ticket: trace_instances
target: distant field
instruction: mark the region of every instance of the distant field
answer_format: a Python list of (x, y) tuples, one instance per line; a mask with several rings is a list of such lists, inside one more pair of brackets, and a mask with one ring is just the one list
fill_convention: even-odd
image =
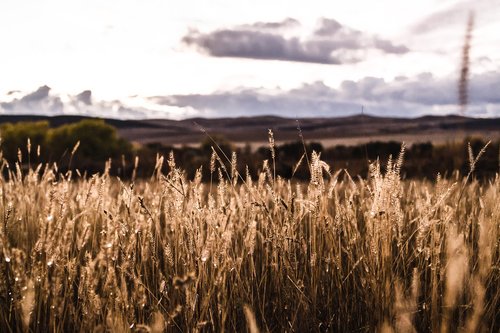
[[(116, 127), (120, 135), (129, 140), (140, 143), (161, 143), (165, 145), (196, 145), (205, 138), (202, 128), (212, 135), (222, 135), (237, 145), (243, 145), (249, 143), (255, 147), (267, 143), (267, 132), (269, 128), (273, 129), (277, 143), (295, 141), (299, 140), (298, 123), (306, 141), (319, 141), (326, 147), (338, 144), (353, 145), (370, 141), (404, 141), (408, 143), (423, 142), (441, 143), (459, 141), (468, 136), (476, 136), (488, 140), (496, 140), (500, 138), (500, 118), (488, 119), (479, 119), (454, 116), (429, 116), (412, 119), (400, 118), (384, 118), (358, 115), (349, 117), (337, 118), (310, 118), (300, 119), (299, 123), (294, 119), (267, 116), (263, 117), (208, 119), (197, 118), (178, 121), (172, 120), (117, 120), (107, 119), (106, 122)], [(32, 116), (0, 116), (0, 123), (37, 120), (47, 120), (54, 126), (77, 121), (83, 117), (69, 116), (50, 117)]]
[(364, 116), (354, 116), (345, 118), (301, 119), (298, 124), (295, 119), (289, 119), (273, 117), (240, 118), (230, 119), (197, 119), (178, 122), (173, 124), (169, 121), (164, 127), (162, 121), (155, 122), (159, 128), (150, 128), (130, 127), (118, 129), (120, 133), (130, 140), (143, 143), (158, 142), (165, 144), (175, 145), (198, 144), (205, 136), (195, 123), (201, 126), (211, 134), (219, 134), (224, 136), (232, 142), (238, 145), (249, 143), (254, 147), (261, 146), (267, 142), (267, 128), (273, 129), (277, 143), (295, 141), (299, 140), (299, 132), (297, 128), (299, 123), (304, 138), (308, 141), (319, 141), (326, 147), (338, 144), (353, 145), (370, 141), (404, 141), (409, 143), (426, 142), (440, 143), (461, 141), (468, 136), (475, 136), (490, 140), (500, 139), (500, 119), (474, 119), (451, 116), (447, 117), (425, 117), (414, 119), (381, 118)]
[[(467, 138), (473, 137), (480, 138), (484, 140), (496, 140), (500, 138), (499, 131), (487, 131), (444, 131), (433, 133), (417, 134), (419, 133), (409, 134), (402, 133), (398, 134), (363, 136), (353, 136), (326, 138), (309, 139), (305, 133), (305, 140), (309, 142), (313, 141), (321, 143), (323, 147), (327, 148), (339, 145), (352, 146), (376, 141), (385, 142), (393, 141), (398, 142), (404, 142), (408, 145), (419, 143), (431, 142), (435, 145), (462, 142)], [(266, 141), (242, 141), (232, 142), (238, 147), (242, 147), (248, 144), (254, 149), (261, 147), (266, 144)], [(287, 140), (280, 140), (278, 133), (276, 143), (281, 144), (301, 140), (298, 135)], [(186, 144), (182, 143), (174, 144), (175, 147), (180, 147)], [(199, 143), (192, 143), (193, 147)]]

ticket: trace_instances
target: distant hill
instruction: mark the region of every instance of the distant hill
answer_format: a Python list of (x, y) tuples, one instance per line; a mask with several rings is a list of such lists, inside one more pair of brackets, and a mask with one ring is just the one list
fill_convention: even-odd
[[(345, 144), (354, 144), (367, 141), (387, 141), (391, 140), (411, 142), (421, 142), (428, 141), (437, 142), (462, 140), (465, 136), (477, 136), (493, 140), (500, 139), (500, 118), (470, 118), (452, 115), (448, 116), (426, 116), (412, 119), (404, 118), (388, 118), (363, 115), (356, 115), (347, 117), (335, 118), (307, 118), (298, 120), (272, 116), (207, 119), (203, 118), (197, 118), (182, 120), (168, 120), (164, 119), (152, 120), (127, 120), (103, 119), (108, 123), (116, 127), (121, 135), (128, 140), (140, 143), (151, 143), (156, 142), (169, 145), (198, 144), (206, 135), (202, 129), (206, 131), (211, 135), (217, 134), (222, 135), (236, 143), (265, 143), (267, 139), (267, 134), (269, 127), (273, 130), (277, 141), (294, 141), (299, 139), (298, 123), (305, 140), (321, 141), (324, 145)], [(87, 118), (82, 116), (59, 116), (49, 117), (45, 116), (7, 115), (0, 115), (0, 123), (10, 122), (47, 120), (52, 127), (79, 121)]]

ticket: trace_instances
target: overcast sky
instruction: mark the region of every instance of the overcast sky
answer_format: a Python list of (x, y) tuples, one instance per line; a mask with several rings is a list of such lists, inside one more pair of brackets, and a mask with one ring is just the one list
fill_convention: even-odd
[(470, 104), (466, 115), (485, 117), (500, 117), (500, 0), (427, 0), (413, 1), (391, 0), (309, 1), (245, 0), (116, 0), (1, 0), (0, 8), (0, 113), (85, 114), (97, 116), (124, 118), (166, 117), (170, 118), (244, 116), (271, 114), (293, 117), (324, 116), (341, 116), (360, 112), (362, 105), (368, 113), (401, 117), (456, 113), (457, 87), (462, 47), (469, 10), (476, 11), (471, 51)]

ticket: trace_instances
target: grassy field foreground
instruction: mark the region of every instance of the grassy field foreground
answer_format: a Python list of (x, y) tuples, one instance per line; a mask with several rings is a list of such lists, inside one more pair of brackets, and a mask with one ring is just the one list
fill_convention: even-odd
[[(172, 158), (167, 160), (170, 170), (168, 174), (155, 173), (150, 180), (123, 183), (106, 172), (86, 179), (58, 173), (55, 167), (24, 171), (19, 168), (0, 180), (0, 211), (3, 218), (0, 229), (0, 332), (54, 332), (91, 331), (98, 332), (231, 331), (436, 332), (498, 332), (500, 326), (500, 177), (480, 183), (470, 177), (459, 176), (433, 181), (401, 181), (399, 172), (403, 156), (388, 162), (381, 172), (379, 163), (372, 164), (370, 179), (353, 179), (344, 172), (332, 172), (316, 153), (301, 162), (310, 166), (310, 183), (298, 183), (275, 176), (272, 161), (265, 161), (259, 178), (253, 180), (235, 171), (236, 155), (227, 160), (214, 154), (210, 168), (214, 182), (201, 183), (201, 170), (193, 180), (187, 180)], [(158, 158), (156, 170), (160, 170), (164, 158)]]

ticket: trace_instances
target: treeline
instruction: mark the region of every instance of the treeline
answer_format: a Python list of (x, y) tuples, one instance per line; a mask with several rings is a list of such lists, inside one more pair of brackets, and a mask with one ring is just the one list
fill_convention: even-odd
[[(275, 146), (275, 158), (276, 174), (284, 178), (293, 178), (299, 180), (308, 180), (310, 176), (307, 159), (303, 152), (307, 151), (309, 159), (313, 150), (321, 154), (321, 159), (327, 163), (332, 170), (344, 169), (348, 171), (350, 175), (366, 177), (368, 173), (369, 165), (379, 159), (383, 168), (390, 156), (397, 158), (402, 146), (402, 142), (371, 142), (366, 144), (351, 146), (339, 145), (332, 147), (323, 147), (318, 141), (304, 144), (300, 141), (291, 143), (287, 143)], [(445, 177), (449, 177), (457, 170), (463, 175), (469, 171), (468, 142), (475, 155), (483, 148), (486, 142), (478, 138), (469, 138), (460, 143), (449, 143), (442, 145), (434, 145), (430, 142), (414, 144), (406, 148), (404, 162), (401, 172), (403, 178), (435, 179), (438, 173)], [(158, 144), (149, 144), (142, 148), (142, 160), (150, 159), (147, 165), (153, 165), (154, 161), (151, 158), (157, 154), (167, 157), (170, 151), (174, 152), (176, 163), (187, 172), (189, 177), (193, 177), (198, 167), (203, 166), (205, 180), (209, 177), (210, 158), (213, 144), (210, 140), (206, 140), (197, 147), (189, 147), (175, 148)], [(229, 169), (230, 161), (232, 151), (236, 152), (238, 169), (240, 173), (245, 174), (247, 166), (251, 176), (255, 177), (262, 168), (264, 159), (268, 161), (271, 168), (273, 163), (269, 147), (263, 146), (254, 151), (248, 145), (242, 148), (234, 147), (228, 142), (220, 138), (214, 138), (226, 156), (219, 152), (221, 158)], [(481, 179), (487, 179), (495, 175), (499, 170), (499, 141), (491, 143), (476, 165), (475, 176)]]
[[(14, 162), (19, 162), (23, 166), (40, 163), (57, 163), (59, 170), (77, 169), (88, 174), (102, 171), (106, 161), (111, 160), (111, 173), (127, 179), (134, 173), (134, 162), (138, 157), (139, 165), (135, 173), (139, 177), (149, 177), (153, 174), (159, 156), (166, 158), (173, 152), (177, 166), (184, 170), (189, 178), (193, 177), (198, 168), (202, 167), (204, 180), (210, 180), (210, 163), (213, 147), (229, 170), (232, 152), (236, 152), (238, 171), (243, 174), (249, 173), (252, 177), (256, 177), (265, 160), (276, 168), (276, 174), (282, 177), (306, 181), (309, 177), (308, 159), (313, 151), (321, 154), (321, 159), (330, 165), (333, 170), (346, 169), (351, 175), (367, 177), (369, 164), (379, 158), (383, 166), (390, 155), (397, 157), (401, 148), (402, 142), (372, 142), (362, 145), (348, 146), (340, 145), (326, 148), (316, 141), (304, 144), (300, 141), (275, 146), (275, 158), (273, 162), (269, 147), (263, 146), (255, 150), (248, 145), (238, 148), (224, 138), (219, 136), (204, 139), (197, 147), (186, 146), (179, 148), (159, 144), (134, 145), (119, 136), (115, 128), (101, 120), (90, 119), (53, 128), (46, 121), (32, 122), (7, 123), (0, 126), (1, 146), (3, 157), (12, 169)], [(406, 148), (405, 159), (402, 171), (403, 177), (434, 179), (438, 173), (444, 176), (450, 176), (456, 169), (463, 174), (468, 173), (469, 159), (467, 146), (468, 142), (476, 155), (486, 143), (480, 138), (469, 138), (460, 143), (449, 143), (442, 145), (434, 145), (430, 142), (414, 144)], [(489, 178), (499, 171), (499, 141), (491, 143), (476, 166), (475, 176), (482, 179)], [(162, 171), (167, 171), (168, 165), (165, 160)]]

